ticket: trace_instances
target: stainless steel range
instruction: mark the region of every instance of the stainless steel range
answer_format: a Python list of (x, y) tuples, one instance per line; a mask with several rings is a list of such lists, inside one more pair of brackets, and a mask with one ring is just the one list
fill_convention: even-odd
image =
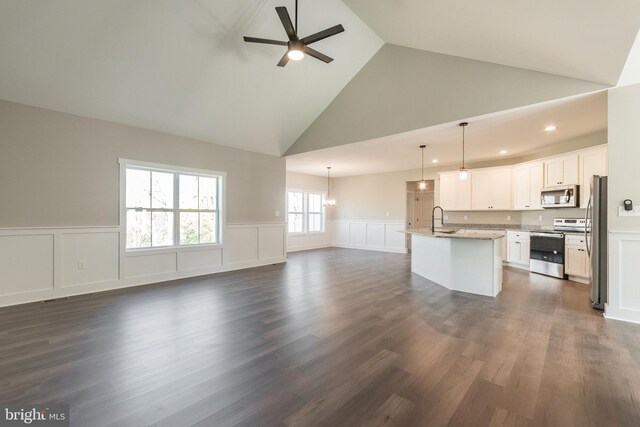
[(582, 218), (558, 218), (554, 220), (554, 229), (537, 231), (531, 233), (530, 249), (530, 271), (563, 279), (566, 278), (564, 269), (565, 253), (565, 233), (584, 233), (587, 226), (586, 220)]

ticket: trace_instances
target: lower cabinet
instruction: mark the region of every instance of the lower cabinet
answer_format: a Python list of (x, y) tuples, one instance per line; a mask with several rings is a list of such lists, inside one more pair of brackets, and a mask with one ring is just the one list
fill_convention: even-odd
[(588, 279), (590, 276), (590, 259), (587, 252), (584, 236), (578, 235), (567, 235), (565, 239), (565, 274), (579, 278)]
[(530, 236), (529, 232), (513, 231), (507, 231), (507, 262), (520, 266), (529, 269), (530, 253)]

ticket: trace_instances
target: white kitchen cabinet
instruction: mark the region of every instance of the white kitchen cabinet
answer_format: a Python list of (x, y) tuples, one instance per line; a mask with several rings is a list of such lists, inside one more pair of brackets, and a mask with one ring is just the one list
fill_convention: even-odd
[(496, 168), (494, 169), (485, 169), (472, 171), (472, 192), (471, 197), (473, 210), (511, 210), (511, 168)]
[(586, 248), (585, 239), (583, 235), (579, 235), (567, 234), (565, 240), (565, 274), (575, 278), (588, 279), (590, 276), (590, 260)]
[(521, 266), (524, 268), (529, 268), (530, 256), (530, 232), (514, 231), (509, 230), (507, 233), (507, 262)]
[(579, 182), (579, 163), (578, 154), (567, 155), (555, 157), (545, 160), (544, 165), (544, 187), (552, 187), (560, 185), (577, 185)]
[(445, 211), (466, 210), (471, 210), (471, 184), (472, 176), (468, 175), (467, 179), (460, 179), (459, 172), (455, 171), (455, 172), (440, 173), (439, 197), (440, 205)]
[(540, 161), (535, 163), (529, 163), (516, 166), (513, 170), (513, 210), (529, 210), (542, 209), (540, 201), (540, 197), (543, 186), (543, 165)]
[(607, 146), (601, 146), (590, 150), (586, 150), (580, 153), (579, 159), (580, 165), (580, 208), (586, 208), (590, 196), (592, 176), (597, 175), (604, 176), (608, 175), (607, 164)]

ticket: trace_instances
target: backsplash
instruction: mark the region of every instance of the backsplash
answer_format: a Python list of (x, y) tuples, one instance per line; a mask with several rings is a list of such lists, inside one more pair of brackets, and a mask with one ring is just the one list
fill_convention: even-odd
[[(585, 218), (585, 209), (573, 208), (565, 208), (563, 209), (550, 209), (538, 211), (523, 211), (521, 217), (521, 225), (553, 226), (553, 220), (556, 218)], [(541, 216), (543, 220), (539, 220)]]

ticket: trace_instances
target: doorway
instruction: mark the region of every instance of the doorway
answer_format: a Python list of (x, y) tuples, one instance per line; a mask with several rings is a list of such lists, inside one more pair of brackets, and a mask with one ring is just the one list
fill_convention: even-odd
[[(418, 186), (419, 181), (410, 181), (406, 182), (406, 229), (417, 228), (431, 228), (432, 211), (434, 206), (434, 188), (435, 184), (434, 180), (426, 180), (426, 189), (420, 190)], [(411, 246), (411, 242), (410, 235), (406, 235), (406, 247), (410, 252)]]

